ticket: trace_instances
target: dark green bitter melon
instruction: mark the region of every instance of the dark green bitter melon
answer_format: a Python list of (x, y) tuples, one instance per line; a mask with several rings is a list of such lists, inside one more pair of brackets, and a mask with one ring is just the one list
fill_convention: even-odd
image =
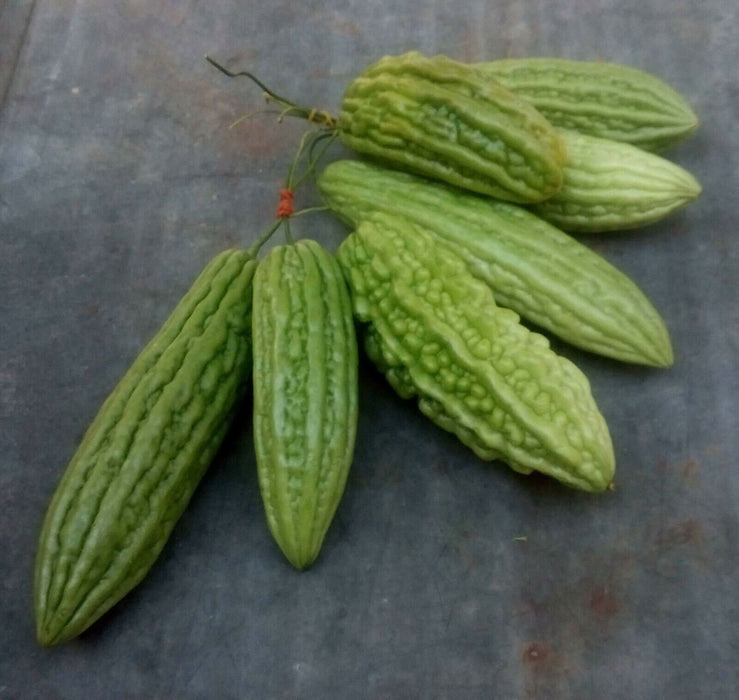
[(556, 130), (529, 103), (465, 64), (454, 61), (444, 56), (426, 57), (415, 51), (398, 56), (386, 56), (368, 68), (347, 87), (337, 125), (341, 139), (349, 147), (400, 169), (409, 170), (462, 188), (516, 202), (536, 202), (548, 198), (562, 188), (565, 151)]
[(523, 318), (575, 345), (589, 351), (628, 362), (665, 367), (673, 363), (672, 347), (665, 324), (655, 308), (633, 281), (586, 246), (521, 207), (464, 193), (411, 175), (355, 160), (341, 160), (329, 164), (319, 176), (319, 185), (324, 201), (339, 216), (354, 227), (372, 212), (381, 211), (399, 214), (430, 230), (466, 262), (471, 272), (490, 286), (498, 303), (515, 311)]
[(79, 635), (141, 581), (157, 558), (217, 450), (228, 427), (237, 398), (247, 389), (250, 368), (252, 281), (257, 263), (246, 251), (229, 250), (212, 259), (154, 338), (150, 341), (104, 403), (71, 460), (50, 503), (42, 529), (36, 562), (34, 594), (38, 641), (43, 645), (55, 645)]
[(614, 455), (608, 428), (593, 398), (587, 378), (568, 360), (553, 353), (546, 338), (523, 327), (514, 311), (497, 306), (488, 287), (470, 274), (463, 260), (419, 225), (399, 216), (377, 213), (364, 220), (340, 246), (338, 255), (350, 287), (354, 312), (359, 321), (368, 324), (366, 351), (402, 397), (418, 396), (419, 408), (440, 427), (452, 432), (484, 459), (501, 459), (523, 474), (537, 469), (576, 489), (601, 492), (611, 484), (614, 471)]
[(314, 240), (302, 240), (294, 244), (274, 247), (260, 264), (254, 282), (253, 350), (254, 436), (260, 487), (269, 529), (286, 558), (299, 570), (310, 566), (317, 557), (344, 490), (352, 459), (356, 432), (358, 355), (349, 295), (337, 260)]

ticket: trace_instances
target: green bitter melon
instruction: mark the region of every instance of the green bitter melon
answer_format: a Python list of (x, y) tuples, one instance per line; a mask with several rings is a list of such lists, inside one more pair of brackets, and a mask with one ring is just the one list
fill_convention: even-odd
[(319, 176), (319, 185), (324, 201), (339, 216), (353, 226), (375, 211), (398, 213), (430, 230), (465, 260), (471, 272), (491, 286), (497, 302), (544, 329), (581, 348), (624, 361), (657, 366), (669, 366), (673, 361), (672, 348), (664, 322), (647, 298), (631, 280), (603, 258), (571, 237), (521, 207), (471, 195), (404, 173), (353, 160), (341, 160), (329, 164)]
[(568, 159), (565, 168), (565, 180), (562, 190), (550, 199), (532, 206), (533, 211), (541, 217), (564, 230), (583, 233), (630, 229), (656, 222), (696, 199), (701, 191), (700, 185), (690, 173), (670, 161), (629, 144), (567, 131), (559, 131), (567, 148)]
[(412, 171), (462, 188), (516, 202), (537, 202), (551, 196), (562, 187), (565, 153), (560, 139), (551, 125), (528, 103), (467, 65), (442, 56), (426, 57), (415, 51), (398, 56), (386, 56), (368, 68), (348, 86), (342, 102), (338, 128), (341, 139), (350, 148), (396, 167)]
[(217, 450), (229, 424), (235, 402), (247, 385), (251, 361), (250, 343), (251, 288), (256, 262), (246, 251), (232, 250), (221, 253), (206, 267), (154, 338), (150, 341), (104, 403), (66, 469), (49, 506), (42, 529), (36, 562), (34, 594), (38, 641), (43, 645), (55, 645), (79, 635), (141, 581), (157, 558)]
[(353, 454), (357, 415), (357, 347), (349, 297), (338, 261), (315, 241), (303, 240), (294, 244), (274, 247), (261, 263), (255, 276), (253, 335), (254, 435), (260, 487), (269, 529), (287, 559), (298, 569), (305, 569), (315, 561), (343, 493)]
[(541, 471), (574, 488), (599, 492), (611, 484), (614, 471), (614, 454), (607, 426), (592, 397), (588, 380), (570, 361), (553, 353), (545, 337), (524, 328), (515, 312), (497, 306), (489, 288), (470, 274), (464, 262), (420, 226), (399, 216), (377, 213), (364, 220), (340, 246), (338, 255), (350, 287), (354, 312), (358, 320), (369, 325), (365, 349), (402, 397), (418, 396), (419, 408), (438, 425), (454, 433), (483, 459), (502, 459), (518, 472)]
[(676, 91), (654, 75), (631, 67), (601, 61), (582, 61), (537, 57), (535, 58), (509, 59), (473, 64), (480, 74), (490, 78), (531, 103), (555, 126), (603, 138), (626, 142), (648, 150), (659, 150), (679, 141), (695, 131), (698, 126), (698, 118), (686, 100)]

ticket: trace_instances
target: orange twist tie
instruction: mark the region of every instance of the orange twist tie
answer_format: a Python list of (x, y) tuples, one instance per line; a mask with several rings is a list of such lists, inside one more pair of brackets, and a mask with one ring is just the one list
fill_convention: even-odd
[(279, 193), (280, 197), (276, 212), (276, 216), (280, 218), (290, 217), (293, 213), (293, 200), (294, 192), (290, 189), (280, 189)]

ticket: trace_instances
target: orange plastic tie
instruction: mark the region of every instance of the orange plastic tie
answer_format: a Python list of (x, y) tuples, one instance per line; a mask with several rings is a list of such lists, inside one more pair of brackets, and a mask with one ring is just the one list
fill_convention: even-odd
[(276, 212), (276, 216), (280, 218), (290, 217), (293, 213), (293, 202), (294, 192), (290, 189), (280, 189), (279, 193), (280, 197)]

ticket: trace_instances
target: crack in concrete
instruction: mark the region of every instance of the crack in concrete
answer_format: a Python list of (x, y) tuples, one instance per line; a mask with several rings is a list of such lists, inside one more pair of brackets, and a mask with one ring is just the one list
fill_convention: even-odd
[[(14, 82), (21, 56), (38, 0), (29, 0), (19, 12), (19, 16), (15, 18), (16, 26), (19, 30), (17, 44), (11, 48), (11, 52), (9, 56), (0, 55), (0, 115), (4, 110)], [(0, 19), (4, 19), (0, 25), (6, 25), (5, 21), (6, 1), (2, 0), (0, 7)], [(10, 28), (7, 32), (12, 35), (14, 19), (11, 15)], [(11, 4), (7, 12), (11, 13), (14, 8)], [(13, 44), (11, 35), (9, 43)]]

